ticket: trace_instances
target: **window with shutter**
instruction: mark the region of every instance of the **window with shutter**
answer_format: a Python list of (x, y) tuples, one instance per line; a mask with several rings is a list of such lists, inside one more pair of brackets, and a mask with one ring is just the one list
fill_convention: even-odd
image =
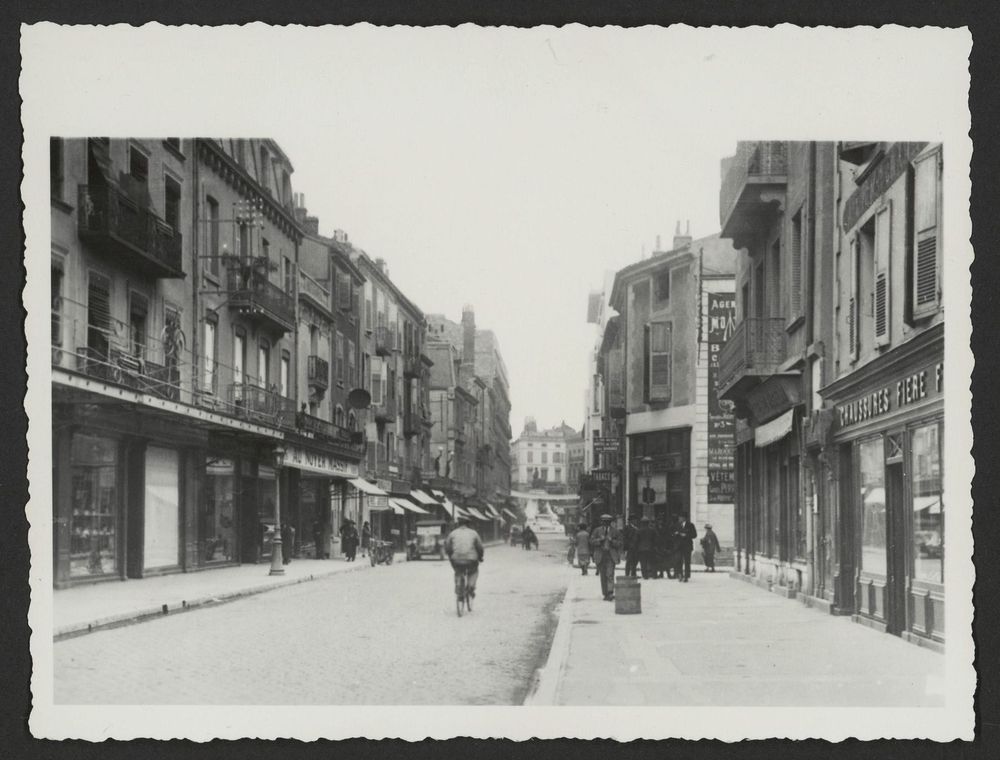
[(856, 236), (850, 242), (850, 253), (849, 292), (847, 316), (848, 340), (848, 354), (851, 361), (856, 360), (858, 353), (858, 285), (857, 281), (858, 273), (859, 242)]
[(767, 297), (769, 302), (766, 306), (767, 313), (773, 317), (782, 317), (781, 278), (781, 246), (780, 239), (776, 239), (772, 245), (769, 258), (766, 264), (767, 290)]
[(888, 345), (890, 341), (890, 298), (891, 292), (889, 276), (891, 253), (891, 205), (887, 205), (877, 213), (875, 219), (874, 284), (874, 296), (873, 301), (875, 345), (880, 346)]
[(940, 186), (941, 154), (939, 150), (920, 157), (914, 163), (914, 219), (913, 284), (913, 317), (918, 318), (930, 316), (936, 312), (940, 303), (939, 245), (940, 219)]
[(649, 401), (654, 402), (660, 402), (669, 401), (671, 397), (672, 333), (672, 324), (668, 322), (654, 322), (649, 324)]
[(376, 368), (373, 363), (371, 374), (371, 385), (370, 389), (371, 397), (371, 403), (377, 406), (383, 404), (382, 393), (382, 380), (381, 367)]
[(789, 312), (788, 319), (790, 323), (801, 317), (803, 308), (802, 297), (802, 258), (804, 246), (803, 241), (803, 231), (802, 213), (800, 210), (792, 219), (789, 259)]
[(92, 352), (102, 356), (107, 356), (110, 345), (110, 337), (112, 330), (111, 319), (110, 296), (111, 284), (110, 279), (95, 272), (91, 272), (89, 277), (88, 290), (88, 332), (87, 345)]
[(373, 327), (373, 311), (372, 302), (370, 299), (366, 299), (365, 306), (365, 326), (366, 330), (371, 331)]

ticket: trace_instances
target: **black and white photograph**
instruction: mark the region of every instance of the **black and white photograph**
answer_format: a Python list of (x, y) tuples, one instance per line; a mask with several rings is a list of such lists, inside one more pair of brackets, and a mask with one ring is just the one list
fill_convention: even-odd
[(38, 24), (22, 27), (27, 309), (33, 735), (51, 738), (669, 738), (971, 738), (974, 721), (970, 298), (968, 31), (935, 29), (472, 27), (108, 27)]

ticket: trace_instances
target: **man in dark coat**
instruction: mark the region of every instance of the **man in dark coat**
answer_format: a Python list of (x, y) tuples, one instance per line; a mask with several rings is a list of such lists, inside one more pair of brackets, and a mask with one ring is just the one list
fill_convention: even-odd
[(678, 579), (684, 582), (688, 582), (690, 575), (690, 568), (691, 556), (693, 549), (693, 541), (697, 536), (697, 532), (694, 526), (687, 519), (687, 515), (681, 515), (678, 521), (675, 535), (680, 553), (680, 563), (678, 567)]
[(625, 568), (624, 573), (626, 577), (636, 577), (636, 570), (639, 560), (639, 556), (637, 548), (637, 541), (639, 530), (635, 523), (635, 517), (631, 515), (623, 531), (623, 544), (625, 552)]
[(672, 531), (664, 520), (660, 519), (654, 529), (655, 536), (654, 543), (654, 550), (651, 560), (652, 569), (651, 576), (658, 579), (664, 578), (664, 572), (670, 578), (674, 552)]
[(704, 563), (706, 567), (706, 571), (711, 572), (715, 572), (715, 564), (714, 557), (716, 552), (720, 550), (720, 545), (717, 537), (712, 528), (711, 524), (705, 524), (705, 532), (700, 542), (702, 549)]
[(346, 561), (355, 561), (358, 541), (358, 534), (352, 520), (347, 519), (340, 529), (342, 547)]
[(642, 579), (650, 579), (654, 577), (657, 569), (654, 565), (657, 536), (657, 532), (652, 525), (652, 520), (648, 517), (644, 517), (641, 522), (641, 526), (638, 532), (636, 540), (636, 548), (641, 569)]
[(620, 531), (612, 525), (612, 516), (608, 514), (603, 514), (600, 519), (602, 524), (593, 530), (590, 536), (590, 544), (600, 580), (604, 600), (611, 601), (614, 597), (614, 570), (619, 560), (622, 547), (622, 537)]
[(294, 543), (295, 529), (288, 522), (283, 522), (281, 529), (282, 553), (283, 564), (289, 564), (292, 558), (294, 549)]

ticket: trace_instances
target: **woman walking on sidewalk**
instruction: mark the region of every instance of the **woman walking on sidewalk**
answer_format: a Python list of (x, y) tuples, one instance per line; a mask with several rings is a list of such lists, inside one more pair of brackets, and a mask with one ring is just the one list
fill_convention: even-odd
[(715, 566), (714, 557), (716, 552), (720, 550), (720, 545), (717, 537), (712, 528), (711, 524), (705, 524), (705, 533), (700, 542), (702, 549), (704, 562), (707, 572), (715, 572)]
[(578, 531), (574, 536), (577, 562), (582, 571), (582, 575), (588, 575), (588, 570), (591, 556), (590, 541), (590, 534), (586, 523), (581, 522), (578, 527)]
[(364, 521), (361, 532), (361, 543), (362, 557), (364, 558), (370, 549), (370, 542), (372, 533), (368, 521)]
[(348, 519), (342, 526), (340, 531), (342, 546), (346, 561), (355, 561), (358, 542), (358, 534), (352, 520)]

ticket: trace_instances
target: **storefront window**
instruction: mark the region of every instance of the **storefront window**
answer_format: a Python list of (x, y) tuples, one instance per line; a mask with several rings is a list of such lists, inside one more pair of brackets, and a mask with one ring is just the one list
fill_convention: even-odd
[(882, 437), (859, 444), (859, 472), (862, 526), (861, 545), (861, 569), (882, 575), (887, 573), (886, 542), (886, 506), (884, 453)]
[(177, 566), (180, 560), (179, 509), (179, 456), (176, 450), (151, 446), (146, 449), (144, 488), (143, 567), (149, 569)]
[(258, 505), (259, 545), (260, 557), (270, 557), (272, 549), (272, 543), (276, 530), (275, 518), (276, 488), (277, 484), (274, 468), (263, 465), (258, 465)]
[(206, 461), (205, 490), (202, 511), (201, 533), (204, 543), (204, 551), (203, 558), (205, 562), (229, 562), (236, 559), (237, 536), (236, 531), (236, 517), (234, 501), (235, 478), (233, 461), (209, 456)]
[(118, 497), (117, 492), (117, 442), (113, 439), (84, 435), (74, 435), (71, 454), (72, 484), (72, 511), (70, 573), (71, 577), (99, 576), (115, 573), (118, 569), (117, 538)]
[(914, 579), (938, 583), (943, 583), (944, 523), (939, 437), (940, 425), (935, 423), (913, 430), (911, 440), (911, 458), (914, 540)]

